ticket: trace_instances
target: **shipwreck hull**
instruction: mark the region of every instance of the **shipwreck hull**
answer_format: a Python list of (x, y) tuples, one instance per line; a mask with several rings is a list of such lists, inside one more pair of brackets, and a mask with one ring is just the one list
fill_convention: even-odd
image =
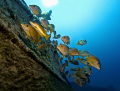
[[(53, 45), (51, 48), (47, 47), (44, 51), (39, 51), (37, 47), (28, 39), (25, 38), (25, 33), (21, 26), (21, 23), (24, 23), (29, 24), (29, 21), (32, 21), (34, 17), (31, 17), (32, 15), (31, 11), (23, 0), (0, 0), (0, 91), (17, 91), (15, 90), (24, 91), (73, 91), (73, 90), (69, 84), (64, 74), (61, 74), (60, 70), (62, 65), (62, 64), (59, 59), (60, 59), (58, 54), (54, 48)], [(47, 41), (44, 42), (47, 43), (51, 41), (49, 40)], [(39, 19), (38, 22), (40, 23)]]

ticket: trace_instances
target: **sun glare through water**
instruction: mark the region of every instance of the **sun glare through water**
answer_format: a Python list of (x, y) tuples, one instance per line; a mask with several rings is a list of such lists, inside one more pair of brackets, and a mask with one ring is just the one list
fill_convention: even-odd
[(42, 0), (43, 5), (46, 7), (50, 7), (54, 6), (58, 4), (58, 0)]

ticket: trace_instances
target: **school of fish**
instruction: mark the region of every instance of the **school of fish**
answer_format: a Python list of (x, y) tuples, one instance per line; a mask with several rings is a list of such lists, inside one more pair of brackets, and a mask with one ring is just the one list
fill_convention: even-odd
[[(74, 82), (76, 82), (81, 88), (83, 84), (84, 85), (87, 85), (85, 84), (90, 83), (90, 79), (89, 78), (92, 72), (91, 67), (93, 67), (99, 70), (101, 70), (101, 65), (99, 59), (93, 55), (91, 53), (91, 56), (87, 50), (79, 50), (76, 48), (71, 48), (68, 46), (70, 43), (70, 37), (68, 36), (61, 36), (60, 34), (56, 34), (55, 27), (55, 25), (49, 23), (49, 19), (50, 21), (51, 19), (52, 10), (46, 13), (42, 13), (42, 11), (40, 7), (36, 5), (29, 5), (30, 10), (33, 12), (33, 17), (37, 17), (40, 21), (41, 23), (36, 22), (35, 19), (33, 21), (29, 21), (29, 24), (27, 24), (21, 23), (21, 25), (26, 34), (26, 38), (28, 38), (33, 42), (37, 43), (37, 44), (41, 42), (40, 38), (43, 37), (45, 37), (46, 40), (50, 39), (52, 32), (54, 36), (53, 39), (59, 39), (61, 37), (62, 42), (63, 40), (63, 45), (61, 42), (58, 46), (58, 41), (56, 40), (51, 41), (51, 43), (50, 44), (54, 46), (61, 57), (60, 60), (61, 62), (64, 61), (63, 65), (62, 63), (61, 72), (63, 73), (68, 77), (72, 76), (74, 78)], [(87, 42), (84, 38), (84, 40), (79, 40), (76, 45), (82, 46), (87, 44)], [(43, 43), (38, 46), (38, 49), (43, 49), (48, 45), (44, 43)], [(77, 67), (73, 67), (69, 68), (69, 70), (65, 71), (66, 66), (68, 68), (70, 64), (79, 66), (77, 69)], [(80, 68), (80, 64), (81, 63), (85, 65), (83, 68)], [(74, 72), (71, 74), (68, 72), (70, 71)], [(77, 56), (77, 59), (73, 58), (76, 56)], [(66, 60), (63, 59), (65, 58)]]

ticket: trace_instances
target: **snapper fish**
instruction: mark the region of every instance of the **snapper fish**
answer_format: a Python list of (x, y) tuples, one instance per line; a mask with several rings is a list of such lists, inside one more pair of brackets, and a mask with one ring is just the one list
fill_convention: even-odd
[(63, 58), (64, 57), (60, 57), (60, 61), (62, 62)]
[(68, 68), (69, 66), (69, 64), (67, 60), (65, 60), (65, 64)]
[(77, 77), (77, 74), (75, 70), (72, 74), (72, 77), (75, 77), (73, 78)]
[(29, 5), (29, 7), (34, 14), (38, 17), (42, 17), (41, 16), (42, 11), (39, 6), (35, 5)]
[(80, 69), (79, 67), (78, 70), (76, 72), (79, 78), (80, 77), (82, 79), (87, 79), (87, 77), (84, 69), (82, 68)]
[(50, 35), (54, 30), (55, 26), (53, 24), (49, 24), (47, 27), (47, 30), (50, 30)]
[(92, 72), (91, 67), (88, 65), (83, 68), (85, 70), (86, 74), (88, 74), (90, 76)]
[(68, 71), (66, 71), (65, 74), (66, 76), (70, 77), (72, 75), (68, 73), (70, 72)]
[(76, 56), (80, 55), (78, 49), (74, 48), (70, 48), (69, 51), (69, 55), (72, 56)]
[(41, 23), (46, 30), (49, 24), (48, 20), (42, 19), (41, 18)]
[(87, 59), (83, 58), (79, 58), (79, 57), (75, 60), (79, 60), (80, 63), (87, 65), (88, 63), (87, 64)]
[(61, 44), (58, 46), (57, 47), (58, 49), (63, 56), (68, 56), (69, 52), (69, 47), (67, 45)]
[(40, 45), (37, 47), (40, 49), (45, 49), (47, 45), (44, 43)]
[(77, 71), (77, 68), (75, 67), (70, 68), (71, 71)]
[(85, 40), (82, 40), (78, 41), (76, 45), (81, 45), (81, 46), (86, 44), (88, 42)]
[(89, 56), (85, 57), (87, 58), (87, 63), (88, 61), (89, 65), (94, 67), (95, 68), (99, 70), (101, 69), (101, 65), (99, 59), (91, 54), (90, 58)]
[(83, 56), (82, 57), (89, 55), (89, 52), (85, 50), (79, 50), (79, 56)]
[(39, 42), (39, 38), (44, 36), (40, 33), (41, 34), (39, 34), (34, 27), (30, 26), (32, 25), (24, 24), (22, 23), (21, 25), (24, 30), (26, 33), (28, 38), (29, 38), (33, 37), (31, 38), (36, 41), (37, 44)]
[(82, 86), (82, 82), (80, 78), (79, 77), (75, 77), (74, 82), (76, 82), (81, 88)]
[(36, 29), (38, 33), (43, 35), (44, 37), (45, 35), (45, 39), (48, 40), (51, 35), (47, 35), (46, 32), (46, 31), (41, 25), (36, 22), (34, 22), (30, 21), (30, 24)]
[(67, 62), (71, 62), (70, 63), (75, 65), (79, 65), (79, 62), (76, 60), (70, 60)]
[(68, 45), (69, 43), (70, 45), (70, 40), (69, 36), (63, 36), (61, 39), (64, 43)]
[(64, 72), (66, 66), (65, 63), (64, 63), (61, 68), (61, 72)]

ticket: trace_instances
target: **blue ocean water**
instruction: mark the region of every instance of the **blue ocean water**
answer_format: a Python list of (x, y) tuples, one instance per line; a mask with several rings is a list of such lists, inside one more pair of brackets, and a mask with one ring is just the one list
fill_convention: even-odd
[[(94, 68), (92, 68), (92, 73), (90, 77), (90, 85), (102, 87), (107, 87), (111, 85), (116, 88), (120, 90), (120, 0), (59, 0), (58, 4), (56, 6), (50, 7), (46, 7), (42, 4), (41, 0), (25, 0), (28, 6), (29, 5), (33, 5), (33, 4), (37, 5), (41, 8), (43, 13), (47, 12), (52, 9), (52, 14), (51, 19), (49, 22), (55, 25), (55, 29), (57, 33), (63, 35), (61, 36), (68, 35), (71, 39), (69, 47), (74, 47), (80, 50), (86, 50), (91, 54), (92, 54), (97, 57), (98, 57), (101, 63), (101, 70), (98, 70)], [(86, 39), (87, 40), (87, 44), (83, 46), (78, 46), (76, 45), (77, 41), (82, 39)], [(67, 79), (71, 82), (73, 81), (73, 77), (71, 77)], [(63, 43), (59, 38), (58, 40), (59, 43)], [(71, 67), (74, 65), (70, 65)]]

